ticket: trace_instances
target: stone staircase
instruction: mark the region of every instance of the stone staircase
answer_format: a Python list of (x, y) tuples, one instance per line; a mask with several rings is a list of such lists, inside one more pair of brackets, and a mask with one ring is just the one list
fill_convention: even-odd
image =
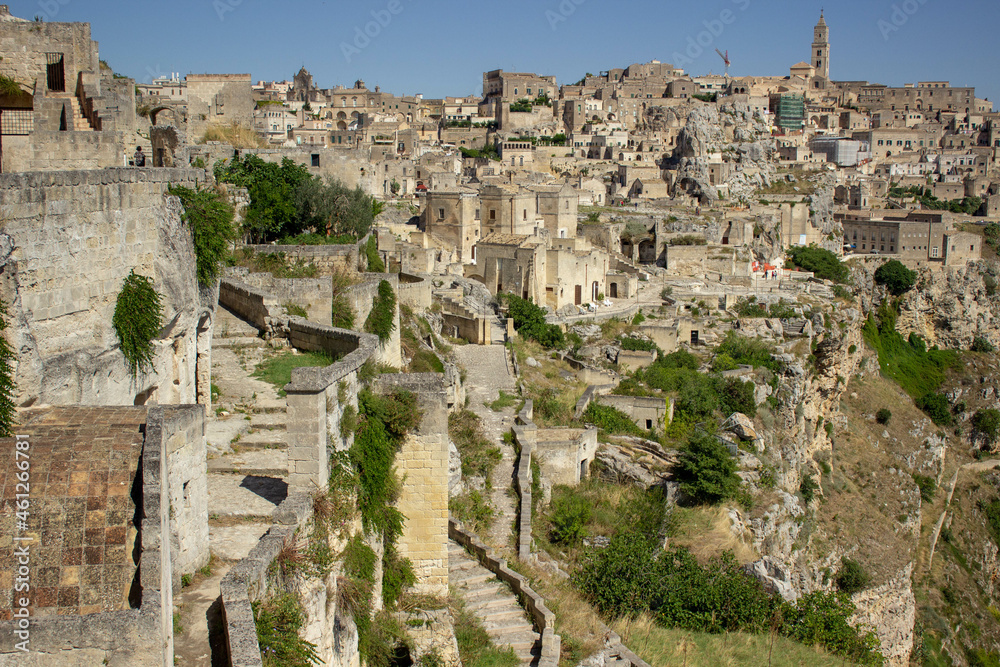
[(220, 306), (217, 311), (213, 340), (213, 381), (221, 392), (218, 407), (229, 414), (214, 414), (206, 428), (211, 455), (208, 464), (210, 535), (213, 553), (228, 559), (241, 559), (270, 525), (272, 512), (287, 495), (288, 472), (286, 426), (286, 402), (271, 385), (251, 375), (255, 360), (263, 356), (266, 342), (259, 337), (256, 329)]
[(68, 101), (71, 112), (67, 118), (67, 131), (95, 131), (88, 119), (83, 115), (81, 106), (78, 98), (72, 93), (64, 92), (58, 93), (49, 93), (48, 96), (52, 98)]
[(458, 544), (452, 541), (449, 545), (449, 584), (453, 591), (465, 601), (466, 607), (478, 617), (494, 643), (499, 647), (511, 647), (523, 665), (536, 665), (541, 653), (540, 634), (536, 632), (525, 611), (508, 587), (497, 579), (494, 574), (482, 566)]

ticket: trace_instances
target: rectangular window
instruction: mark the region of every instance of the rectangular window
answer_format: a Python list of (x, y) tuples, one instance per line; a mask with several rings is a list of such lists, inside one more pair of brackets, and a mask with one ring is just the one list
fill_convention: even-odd
[(440, 220), (444, 220), (445, 216), (445, 209), (439, 207), (438, 212), (438, 219)]
[(492, 221), (496, 220), (496, 210), (491, 208), (489, 218)]
[(320, 167), (320, 155), (318, 154), (312, 154), (311, 157), (311, 166), (314, 167)]

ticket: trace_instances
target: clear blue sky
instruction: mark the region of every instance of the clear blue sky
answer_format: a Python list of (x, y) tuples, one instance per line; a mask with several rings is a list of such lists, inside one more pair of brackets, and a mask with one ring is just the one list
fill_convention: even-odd
[[(684, 65), (691, 74), (722, 73), (724, 67), (714, 48), (730, 51), (732, 75), (787, 75), (790, 65), (809, 58), (813, 27), (823, 4), (831, 30), (833, 78), (900, 85), (921, 80), (949, 80), (954, 85), (975, 85), (978, 96), (995, 101), (1000, 94), (1000, 68), (994, 67), (993, 52), (1000, 23), (1000, 4), (994, 0), (844, 0), (824, 3), (819, 0), (710, 0), (703, 2), (641, 0), (610, 3), (593, 0), (508, 0), (490, 3), (449, 0), (363, 0), (352, 2), (289, 0), (131, 0), (127, 2), (80, 0), (7, 0), (14, 15), (29, 19), (39, 15), (51, 21), (89, 21), (103, 57), (119, 72), (147, 82), (156, 73), (251, 73), (254, 80), (289, 79), (304, 64), (320, 86), (349, 85), (359, 78), (390, 93), (432, 96), (480, 94), (482, 72), (498, 68), (557, 76), (560, 84), (574, 82), (584, 74), (655, 59), (674, 63), (699, 37), (707, 47)], [(355, 39), (366, 27), (376, 37)]]

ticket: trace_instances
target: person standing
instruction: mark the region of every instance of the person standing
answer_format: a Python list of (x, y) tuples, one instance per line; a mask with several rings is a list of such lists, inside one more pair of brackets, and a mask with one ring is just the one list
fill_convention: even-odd
[(145, 167), (146, 157), (141, 146), (138, 146), (134, 155), (134, 167)]

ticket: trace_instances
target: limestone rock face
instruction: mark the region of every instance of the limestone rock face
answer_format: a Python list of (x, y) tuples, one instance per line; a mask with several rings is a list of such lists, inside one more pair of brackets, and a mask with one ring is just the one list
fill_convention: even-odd
[(730, 165), (730, 174), (724, 183), (731, 199), (747, 199), (757, 190), (770, 184), (774, 168), (771, 158), (775, 150), (775, 145), (762, 118), (752, 112), (744, 102), (728, 102), (717, 107), (713, 105), (698, 105), (691, 108), (684, 125), (677, 138), (677, 145), (673, 157), (677, 165), (676, 181), (683, 190), (707, 203), (714, 203), (719, 197), (719, 190), (711, 183), (709, 163), (721, 161)]
[(454, 442), (449, 439), (449, 496), (453, 497), (462, 493), (464, 489), (461, 470), (461, 457), (458, 449)]
[(913, 646), (913, 631), (915, 620), (915, 599), (911, 586), (912, 564), (909, 564), (885, 584), (862, 591), (852, 596), (852, 602), (857, 606), (857, 612), (851, 620), (852, 624), (861, 627), (869, 626), (880, 640), (881, 652), (886, 657), (886, 665), (893, 667), (903, 667), (908, 664)]
[(758, 580), (766, 591), (772, 594), (780, 595), (783, 599), (789, 602), (794, 602), (800, 597), (790, 582), (790, 575), (786, 566), (770, 557), (765, 557), (760, 560), (744, 565), (744, 571)]

